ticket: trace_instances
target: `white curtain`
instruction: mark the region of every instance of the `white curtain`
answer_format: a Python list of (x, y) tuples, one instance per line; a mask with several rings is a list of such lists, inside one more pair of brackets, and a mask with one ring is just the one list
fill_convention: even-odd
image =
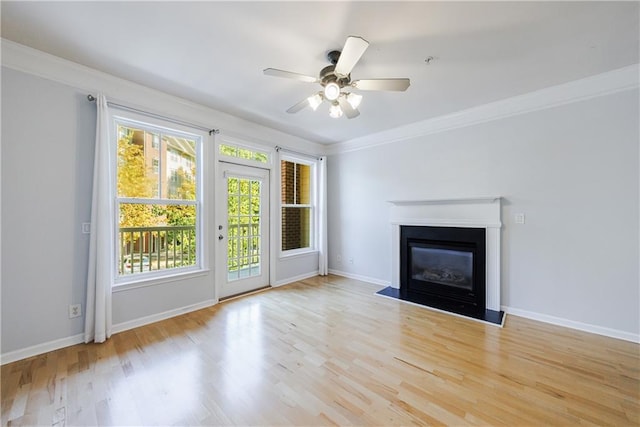
[(112, 322), (112, 286), (114, 279), (114, 243), (113, 239), (115, 235), (113, 186), (115, 181), (113, 168), (115, 164), (112, 158), (113, 154), (110, 148), (109, 131), (110, 127), (107, 101), (103, 94), (99, 94), (97, 98), (97, 117), (91, 219), (91, 224), (85, 324), (85, 342), (94, 341), (98, 343), (103, 342), (111, 336)]
[(318, 244), (319, 254), (319, 274), (323, 276), (328, 274), (328, 255), (327, 232), (327, 178), (326, 157), (321, 157), (319, 160), (318, 189), (319, 193), (318, 202), (318, 213), (319, 217), (318, 228), (318, 236), (319, 240)]

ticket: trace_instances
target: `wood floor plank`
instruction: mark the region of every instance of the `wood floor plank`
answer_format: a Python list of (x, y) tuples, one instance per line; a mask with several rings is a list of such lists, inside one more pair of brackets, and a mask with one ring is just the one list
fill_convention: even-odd
[(293, 284), (226, 301), (209, 308), (113, 335), (106, 343), (74, 346), (1, 366), (1, 425), (310, 425), (594, 425), (637, 426), (640, 422), (640, 345), (508, 315), (504, 329), (373, 295), (380, 287), (337, 276), (310, 278)]

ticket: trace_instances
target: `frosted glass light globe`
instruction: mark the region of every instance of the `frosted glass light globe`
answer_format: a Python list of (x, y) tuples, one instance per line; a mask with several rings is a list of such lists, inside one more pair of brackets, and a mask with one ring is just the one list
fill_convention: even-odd
[(326, 85), (324, 89), (324, 97), (330, 101), (334, 101), (339, 98), (340, 92), (340, 87), (335, 82), (331, 82)]

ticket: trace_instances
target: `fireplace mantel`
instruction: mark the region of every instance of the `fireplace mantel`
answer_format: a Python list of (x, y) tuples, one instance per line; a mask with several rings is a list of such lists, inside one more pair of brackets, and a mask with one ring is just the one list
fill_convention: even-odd
[(465, 198), (458, 198), (436, 199), (407, 200), (392, 200), (387, 202), (395, 205), (410, 205), (433, 204), (448, 204), (471, 203), (492, 203), (501, 198), (500, 196), (479, 196), (481, 197)]
[(390, 220), (392, 227), (392, 278), (391, 287), (400, 289), (400, 226), (472, 227), (486, 229), (486, 307), (491, 310), (500, 311), (500, 242), (501, 216), (501, 196), (481, 196), (475, 197), (442, 199), (402, 200), (388, 201), (391, 205)]

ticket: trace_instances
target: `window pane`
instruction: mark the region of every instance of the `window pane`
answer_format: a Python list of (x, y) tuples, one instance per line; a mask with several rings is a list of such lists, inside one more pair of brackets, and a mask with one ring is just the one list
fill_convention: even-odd
[(296, 204), (310, 204), (310, 175), (311, 167), (308, 165), (296, 164)]
[(281, 200), (283, 204), (295, 204), (295, 163), (283, 160), (281, 162)]
[(168, 135), (163, 135), (162, 141), (164, 165), (164, 174), (163, 193), (161, 197), (171, 199), (192, 200), (196, 200), (196, 172), (196, 143), (194, 140)]
[(282, 251), (311, 247), (311, 208), (283, 207), (282, 210)]
[(268, 155), (264, 153), (256, 152), (254, 152), (254, 160), (255, 160), (262, 163), (267, 163), (268, 161)]
[[(118, 125), (117, 158), (117, 188), (118, 196), (122, 197), (139, 198), (150, 198), (155, 196), (158, 192), (159, 176), (158, 172), (154, 172), (154, 167), (153, 158), (158, 159), (157, 150), (151, 149), (151, 145), (153, 138), (153, 134), (135, 128)], [(150, 152), (155, 151), (155, 154)]]
[(119, 275), (125, 275), (197, 265), (196, 254), (196, 205), (172, 205), (154, 204), (120, 203), (119, 209), (118, 256), (117, 260)]
[(282, 194), (281, 200), (283, 204), (311, 204), (311, 165), (299, 164), (283, 160), (281, 163), (281, 172)]
[(236, 147), (222, 144), (219, 148), (220, 153), (223, 154), (230, 156), (234, 156), (234, 158), (237, 154), (237, 152)]
[(239, 158), (248, 159), (252, 159), (253, 157), (253, 153), (251, 150), (240, 148), (238, 148), (238, 156)]
[(238, 146), (226, 144), (221, 144), (219, 147), (219, 152), (224, 155), (233, 157), (237, 157), (262, 163), (268, 163), (269, 159), (269, 154), (265, 152), (258, 151), (247, 148), (243, 148)]
[(196, 141), (166, 134), (162, 135), (158, 133), (123, 125), (118, 125), (117, 162), (117, 189), (119, 197), (138, 198), (163, 198), (189, 200), (196, 200)]

